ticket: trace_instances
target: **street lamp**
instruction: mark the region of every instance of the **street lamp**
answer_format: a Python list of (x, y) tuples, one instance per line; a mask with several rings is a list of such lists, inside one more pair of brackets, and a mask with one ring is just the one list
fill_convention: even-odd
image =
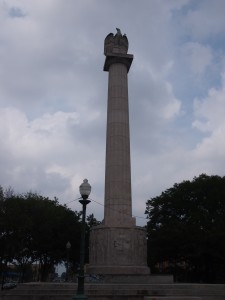
[(67, 256), (66, 269), (66, 280), (67, 282), (69, 278), (68, 274), (69, 268), (69, 253), (71, 246), (70, 242), (68, 241), (66, 245)]
[(82, 184), (80, 185), (79, 189), (81, 196), (82, 199), (78, 201), (82, 204), (82, 224), (81, 235), (80, 254), (80, 268), (78, 278), (78, 282), (77, 293), (74, 297), (73, 299), (88, 299), (86, 295), (85, 297), (84, 290), (84, 270), (85, 250), (85, 228), (86, 210), (86, 205), (92, 201), (88, 200), (88, 196), (89, 196), (91, 191), (91, 187), (87, 179), (84, 179)]

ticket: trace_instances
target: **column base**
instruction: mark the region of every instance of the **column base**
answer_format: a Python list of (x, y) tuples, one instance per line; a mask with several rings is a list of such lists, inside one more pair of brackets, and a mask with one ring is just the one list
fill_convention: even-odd
[(150, 275), (150, 270), (147, 266), (147, 254), (146, 231), (144, 228), (136, 226), (130, 227), (109, 227), (102, 225), (95, 227), (91, 230), (90, 239), (90, 263), (87, 267), (87, 273), (91, 274), (112, 275)]

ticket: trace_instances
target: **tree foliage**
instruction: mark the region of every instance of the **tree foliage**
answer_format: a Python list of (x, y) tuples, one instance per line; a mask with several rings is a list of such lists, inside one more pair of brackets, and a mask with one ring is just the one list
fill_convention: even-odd
[(182, 281), (203, 282), (224, 282), (225, 274), (225, 177), (215, 176), (208, 176), (203, 174), (190, 181), (184, 181), (163, 192), (160, 196), (151, 199), (147, 201), (146, 212), (148, 220), (147, 227), (148, 234), (149, 260), (152, 270), (154, 270), (156, 265), (167, 265), (167, 271), (172, 271), (178, 280)]
[(34, 193), (29, 193), (22, 195), (15, 195), (11, 192), (5, 192), (0, 187), (0, 265), (2, 269), (9, 262), (19, 264), (22, 274), (26, 265), (37, 261), (40, 265), (40, 280), (46, 280), (48, 274), (53, 268), (53, 266), (66, 260), (66, 245), (69, 240), (71, 244), (70, 259), (74, 264), (79, 262), (80, 240), (80, 213), (74, 212), (58, 203), (57, 199), (51, 200), (49, 198), (38, 195)]

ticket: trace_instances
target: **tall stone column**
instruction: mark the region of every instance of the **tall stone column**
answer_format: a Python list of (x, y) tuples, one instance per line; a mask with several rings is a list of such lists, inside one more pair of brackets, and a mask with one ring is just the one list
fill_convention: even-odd
[(122, 35), (118, 28), (116, 36), (111, 33), (105, 38), (104, 53), (106, 57), (104, 67), (104, 71), (109, 72), (108, 83), (108, 101), (107, 122), (106, 145), (105, 186), (105, 196), (104, 219), (103, 224), (92, 229), (90, 239), (90, 264), (87, 269), (89, 273), (109, 275), (146, 275), (150, 273), (147, 263), (147, 256), (146, 233), (143, 228), (135, 226), (135, 220), (132, 216), (131, 174), (130, 149), (129, 120), (128, 93), (128, 73), (133, 59), (133, 55), (127, 54), (128, 48), (128, 41), (126, 35)]
[[(128, 227), (134, 224), (135, 220), (132, 217), (131, 179), (130, 147), (129, 124), (128, 90), (128, 82), (127, 75), (134, 56), (128, 54), (124, 54), (124, 46), (120, 45), (114, 48), (106, 49), (105, 53), (106, 57), (104, 68), (104, 71), (109, 71), (108, 84), (108, 102), (107, 123), (106, 146), (105, 186), (105, 198), (104, 225), (114, 227), (123, 226)], [(127, 39), (121, 36), (120, 39), (122, 41)]]

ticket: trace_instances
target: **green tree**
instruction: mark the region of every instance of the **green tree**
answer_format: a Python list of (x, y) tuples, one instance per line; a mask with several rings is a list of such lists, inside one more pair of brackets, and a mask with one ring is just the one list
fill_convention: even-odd
[(11, 245), (9, 248), (9, 244), (13, 244), (13, 231), (11, 227), (12, 226), (8, 226), (8, 222), (9, 222), (8, 218), (6, 216), (6, 211), (5, 202), (9, 196), (10, 194), (10, 197), (13, 193), (14, 192), (10, 189), (4, 191), (2, 187), (0, 185), (0, 272), (6, 270), (7, 263), (12, 261), (13, 257), (12, 253), (12, 249)]
[(22, 195), (18, 195), (10, 194), (2, 199), (2, 193), (0, 193), (0, 205), (1, 210), (0, 218), (1, 234), (0, 232), (1, 265), (10, 261), (16, 262), (19, 266), (23, 277), (27, 265), (37, 261), (40, 265), (40, 279), (45, 281), (49, 273), (53, 271), (54, 265), (61, 263), (66, 260), (66, 244), (69, 240), (72, 246), (71, 257), (71, 261), (75, 262), (79, 261), (80, 229), (80, 214), (72, 211), (65, 206), (60, 205), (57, 199), (51, 200), (47, 197), (43, 197), (34, 193), (29, 193)]
[(203, 174), (190, 181), (184, 181), (163, 192), (160, 196), (148, 200), (146, 204), (146, 212), (148, 220), (147, 227), (148, 237), (149, 263), (153, 271), (155, 266), (166, 262), (168, 267), (166, 271), (172, 271), (178, 280), (182, 281), (203, 282), (224, 282), (225, 274), (225, 177), (215, 176), (208, 176)]
[[(39, 279), (43, 281), (47, 279), (49, 273), (54, 273), (54, 266), (63, 263), (68, 263), (69, 258), (70, 269), (75, 271), (79, 264), (80, 254), (81, 215), (83, 213), (71, 210), (66, 206), (60, 205), (57, 199), (51, 200), (47, 197), (44, 197), (35, 193), (29, 192), (25, 194), (16, 195), (11, 188), (4, 191), (0, 186), (0, 264), (1, 270), (5, 270), (8, 262), (15, 264), (21, 275), (21, 281), (26, 280), (32, 264), (40, 265)], [(87, 216), (86, 231), (87, 244), (86, 255), (86, 262), (88, 262), (88, 240), (91, 227), (100, 223), (92, 214)], [(71, 247), (69, 253), (65, 246), (69, 240)]]
[(93, 212), (92, 214), (88, 215), (86, 219), (86, 222), (89, 229), (90, 229), (94, 226), (97, 226), (101, 224), (102, 222), (97, 220), (94, 216)]

